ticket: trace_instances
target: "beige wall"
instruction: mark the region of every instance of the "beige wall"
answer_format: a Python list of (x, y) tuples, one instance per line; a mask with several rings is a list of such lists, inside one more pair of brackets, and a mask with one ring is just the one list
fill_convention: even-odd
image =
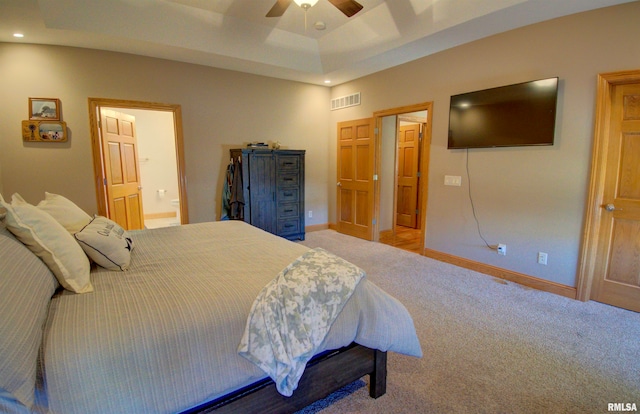
[(378, 227), (380, 232), (388, 231), (393, 229), (394, 217), (395, 191), (396, 183), (395, 174), (396, 162), (394, 154), (396, 154), (397, 116), (396, 115), (383, 117), (380, 134), (381, 146), (381, 152), (388, 155), (381, 159), (379, 175), (380, 201), (379, 225)]
[[(370, 116), (374, 111), (433, 101), (433, 132), (430, 163), (426, 247), (438, 251), (568, 285), (575, 285), (589, 175), (597, 73), (640, 68), (640, 2), (635, 2), (542, 23), (494, 36), (446, 51), (332, 88), (333, 98), (361, 91), (362, 106), (332, 112), (331, 123)], [(468, 151), (473, 197), (483, 234), (490, 244), (505, 243), (508, 249), (505, 257), (486, 247), (478, 235), (469, 200), (465, 164), (467, 153), (463, 150), (447, 150), (448, 109), (450, 95), (459, 93), (552, 76), (560, 76), (559, 106), (555, 145), (551, 147), (480, 149)], [(462, 175), (463, 187), (444, 187), (444, 175)], [(536, 263), (538, 251), (549, 253), (547, 267)], [(335, 191), (330, 191), (329, 206), (335, 206)], [(335, 133), (332, 129), (331, 154), (335, 153)], [(335, 177), (335, 157), (331, 157), (330, 171)], [(331, 208), (330, 220), (335, 221), (335, 208)]]
[[(252, 141), (280, 141), (283, 148), (307, 149), (306, 168), (307, 210), (314, 210), (313, 219), (307, 218), (307, 224), (327, 223), (327, 172), (329, 116), (329, 92), (328, 88), (146, 57), (74, 48), (0, 43), (0, 89), (2, 93), (0, 116), (0, 162), (3, 170), (2, 185), (6, 198), (16, 191), (35, 204), (42, 199), (45, 191), (62, 194), (73, 200), (90, 213), (96, 213), (97, 205), (94, 185), (87, 98), (92, 97), (178, 104), (182, 106), (189, 216), (191, 223), (213, 220), (219, 216), (222, 179), (228, 156), (228, 148), (241, 146)], [(60, 98), (63, 117), (70, 130), (70, 141), (64, 144), (23, 143), (21, 139), (21, 121), (28, 118), (28, 97)]]

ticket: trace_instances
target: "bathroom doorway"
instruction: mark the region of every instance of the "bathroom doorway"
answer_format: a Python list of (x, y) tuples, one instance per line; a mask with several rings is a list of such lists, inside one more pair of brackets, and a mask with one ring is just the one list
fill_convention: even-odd
[[(177, 172), (173, 113), (166, 111), (152, 111), (144, 109), (124, 108), (117, 108), (119, 112), (135, 117), (135, 121), (137, 137), (138, 159), (140, 174), (144, 223), (144, 228), (154, 228), (181, 225), (179, 208), (180, 202)], [(104, 106), (103, 110), (113, 109)]]
[(104, 165), (102, 149), (100, 124), (95, 120), (99, 120), (101, 111), (116, 111), (135, 118), (137, 142), (137, 161), (140, 177), (144, 223), (145, 228), (166, 227), (188, 223), (181, 124), (181, 113), (179, 105), (168, 105), (131, 101), (125, 101), (90, 98), (92, 143), (94, 152), (94, 167), (97, 179), (96, 184), (99, 210), (99, 214), (109, 217), (109, 206), (106, 200), (106, 188), (108, 180)]
[(378, 227), (378, 241), (423, 255), (426, 232), (426, 213), (428, 190), (429, 149), (431, 140), (431, 128), (432, 102), (375, 112), (380, 138), (381, 136), (378, 161), (379, 180)]

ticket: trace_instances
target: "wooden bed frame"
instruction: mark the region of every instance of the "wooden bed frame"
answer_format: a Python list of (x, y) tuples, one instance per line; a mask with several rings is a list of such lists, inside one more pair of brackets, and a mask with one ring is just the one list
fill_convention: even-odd
[(323, 353), (313, 358), (308, 364), (296, 390), (291, 397), (285, 397), (278, 392), (273, 381), (269, 378), (260, 381), (212, 401), (184, 412), (181, 414), (228, 413), (293, 413), (326, 396), (344, 386), (366, 375), (370, 375), (370, 386), (369, 393), (372, 398), (378, 398), (386, 393), (386, 377), (387, 353), (369, 348), (354, 343), (349, 346), (336, 350)]

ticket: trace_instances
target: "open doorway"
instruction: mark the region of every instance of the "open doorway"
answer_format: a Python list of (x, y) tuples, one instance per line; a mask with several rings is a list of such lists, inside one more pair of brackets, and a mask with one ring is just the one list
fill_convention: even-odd
[(426, 226), (426, 211), (428, 188), (427, 177), (431, 136), (431, 112), (432, 102), (408, 107), (397, 108), (375, 113), (380, 138), (378, 163), (379, 178), (378, 231), (378, 241), (418, 253), (423, 255)]
[(152, 228), (167, 227), (181, 224), (179, 207), (180, 203), (176, 159), (174, 124), (172, 112), (129, 108), (115, 108), (103, 107), (100, 111), (113, 110), (134, 117), (135, 123), (138, 158), (138, 166), (140, 174), (140, 178), (144, 228)]
[[(150, 228), (189, 223), (188, 215), (182, 134), (181, 110), (179, 105), (169, 105), (153, 103), (93, 98), (89, 98), (90, 118), (98, 210), (98, 214), (111, 218), (115, 214), (109, 197), (110, 175), (106, 167), (101, 126), (102, 114), (107, 111), (120, 113), (138, 120), (137, 125), (139, 142), (134, 166), (140, 173), (140, 189), (142, 193), (145, 227)], [(169, 149), (162, 152), (162, 148)], [(164, 139), (163, 143), (158, 141)]]

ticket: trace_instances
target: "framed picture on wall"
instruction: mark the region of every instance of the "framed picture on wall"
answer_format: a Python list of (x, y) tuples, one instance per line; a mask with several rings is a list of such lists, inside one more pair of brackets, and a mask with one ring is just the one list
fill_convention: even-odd
[(29, 120), (60, 120), (60, 100), (53, 98), (29, 98)]
[(68, 135), (66, 123), (64, 121), (50, 120), (30, 120), (28, 121), (22, 121), (22, 136), (24, 141), (33, 142), (66, 142), (68, 139)]

